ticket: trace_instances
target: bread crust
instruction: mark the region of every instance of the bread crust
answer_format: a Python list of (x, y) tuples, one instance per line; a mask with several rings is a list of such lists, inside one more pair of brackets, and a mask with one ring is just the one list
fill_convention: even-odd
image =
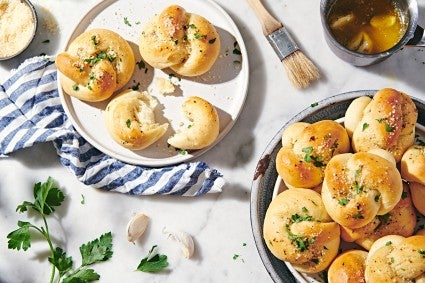
[(319, 272), (327, 268), (337, 254), (340, 241), (340, 231), (338, 226), (328, 215), (321, 200), (319, 193), (309, 189), (296, 189), (285, 190), (272, 200), (267, 210), (264, 222), (263, 231), (263, 237), (270, 251), (279, 259), (290, 262), (297, 271), (311, 273)]
[(189, 97), (183, 102), (182, 107), (183, 114), (190, 122), (190, 124), (177, 130), (177, 131), (173, 136), (169, 138), (167, 142), (172, 146), (179, 149), (192, 150), (201, 149), (210, 145), (216, 140), (219, 134), (220, 125), (218, 113), (214, 106), (203, 98), (196, 96)]
[(365, 277), (367, 282), (381, 283), (388, 282), (423, 282), (419, 280), (425, 280), (425, 236), (417, 235), (405, 238), (397, 235), (390, 235), (381, 238), (373, 244), (366, 260), (366, 266)]
[(105, 29), (92, 29), (83, 33), (73, 40), (66, 51), (58, 54), (55, 62), (60, 74), (59, 78), (63, 89), (67, 94), (75, 97), (81, 100), (93, 102), (106, 100), (116, 91), (123, 87), (130, 79), (133, 73), (135, 65), (135, 61), (134, 54), (128, 42), (118, 34), (112, 31)]
[(220, 37), (215, 28), (206, 18), (194, 13), (188, 13), (183, 7), (176, 5), (171, 5), (163, 10), (161, 13), (151, 19), (144, 27), (140, 37), (139, 46), (140, 53), (145, 61), (155, 68), (163, 69), (168, 67), (180, 75), (192, 77), (204, 74), (212, 67), (217, 58), (220, 51)]
[(364, 226), (357, 229), (351, 229), (341, 226), (341, 237), (344, 241), (351, 242), (355, 242), (367, 250), (369, 250), (374, 242), (383, 236), (395, 234), (406, 237), (412, 236), (416, 227), (417, 219), (410, 192), (409, 187), (406, 183), (403, 183), (403, 191), (402, 198), (392, 210), (386, 214), (382, 215), (377, 215), (371, 222)]
[(328, 270), (328, 283), (366, 283), (364, 274), (366, 267), (366, 260), (368, 253), (362, 250), (349, 250), (337, 256), (330, 266)]
[(108, 104), (104, 113), (104, 119), (107, 130), (115, 141), (120, 145), (131, 150), (141, 150), (151, 145), (164, 135), (168, 128), (168, 123), (160, 124), (155, 122), (154, 110), (158, 103), (155, 99), (146, 92), (134, 91), (130, 89), (121, 93), (112, 99)]
[(307, 188), (312, 188), (316, 187), (322, 183), (324, 175), (324, 168), (331, 158), (337, 154), (349, 152), (350, 148), (350, 142), (346, 130), (337, 122), (329, 120), (324, 120), (312, 124), (302, 123), (297, 123), (285, 129), (282, 135), (282, 147), (279, 151), (276, 158), (276, 167), (277, 171), (285, 183), (290, 187)]
[(366, 152), (353, 153), (342, 154), (334, 156), (328, 164), (325, 170), (325, 174), (322, 189), (322, 198), (329, 215), (338, 223), (343, 226), (350, 228), (359, 228), (369, 223), (378, 215), (383, 215), (392, 210), (401, 199), (402, 191), (402, 179), (394, 163), (378, 155)]
[[(415, 132), (415, 126), (418, 115), (416, 107), (414, 103), (408, 95), (391, 88), (385, 88), (378, 91), (373, 97), (370, 103), (354, 103), (347, 108), (346, 117), (347, 121), (359, 121), (354, 127), (352, 140), (352, 147), (355, 152), (365, 152), (375, 148), (381, 148), (391, 152), (394, 156), (396, 163), (400, 161), (403, 154), (414, 142)], [(364, 107), (362, 111), (359, 109), (354, 110), (353, 107)], [(363, 115), (360, 117), (354, 117), (351, 115)], [(353, 127), (350, 123), (351, 131)]]

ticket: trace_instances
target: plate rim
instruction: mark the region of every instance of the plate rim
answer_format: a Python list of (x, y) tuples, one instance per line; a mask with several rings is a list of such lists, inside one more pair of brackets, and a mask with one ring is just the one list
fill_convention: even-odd
[[(319, 101), (315, 107), (311, 106), (303, 109), (286, 122), (269, 142), (258, 160), (256, 171), (253, 178), (251, 187), (250, 210), (251, 231), (253, 235), (257, 251), (263, 264), (273, 281), (277, 283), (297, 283), (295, 282), (309, 283), (299, 272), (293, 273), (284, 261), (282, 261), (282, 269), (293, 277), (291, 278), (285, 278), (280, 277), (268, 255), (279, 261), (277, 258), (275, 258), (267, 248), (262, 237), (262, 225), (264, 219), (260, 219), (259, 211), (260, 209), (259, 200), (260, 190), (265, 189), (261, 186), (265, 178), (269, 178), (269, 174), (278, 175), (276, 169), (274, 160), (269, 158), (277, 148), (281, 140), (282, 132), (291, 124), (295, 122), (300, 121), (310, 116), (316, 112), (321, 111), (330, 105), (345, 102), (356, 98), (363, 95), (373, 96), (378, 90), (363, 89), (345, 92), (330, 96)], [(264, 164), (260, 164), (264, 159), (269, 159), (266, 170), (259, 177), (257, 170)], [(415, 105), (420, 104), (425, 108), (425, 101), (416, 97), (409, 95)], [(425, 123), (419, 123), (419, 116), (417, 123), (423, 126)], [(274, 170), (274, 172), (267, 174), (266, 172)]]
[[(243, 58), (240, 70), (240, 74), (243, 78), (240, 84), (240, 91), (238, 94), (240, 102), (236, 106), (238, 107), (237, 111), (229, 113), (231, 118), (230, 122), (221, 130), (217, 138), (211, 145), (184, 155), (179, 154), (170, 157), (157, 159), (140, 156), (141, 161), (137, 158), (123, 156), (114, 152), (100, 144), (82, 129), (74, 118), (69, 108), (69, 101), (77, 99), (64, 93), (59, 78), (57, 81), (58, 91), (61, 104), (70, 122), (77, 132), (93, 146), (101, 152), (125, 163), (149, 167), (161, 167), (174, 165), (190, 161), (201, 156), (208, 151), (213, 148), (229, 133), (236, 123), (244, 108), (248, 94), (249, 82), (249, 61), (248, 54), (245, 43), (239, 28), (226, 10), (213, 0), (203, 0), (201, 5), (208, 5), (212, 6), (231, 28), (231, 34), (237, 42)], [(131, 0), (99, 0), (83, 14), (68, 35), (65, 43), (61, 50), (66, 50), (83, 22), (93, 14), (97, 15), (102, 11), (116, 2), (123, 1), (133, 1)], [(58, 69), (58, 77), (61, 75)], [(123, 88), (117, 91), (122, 91)]]

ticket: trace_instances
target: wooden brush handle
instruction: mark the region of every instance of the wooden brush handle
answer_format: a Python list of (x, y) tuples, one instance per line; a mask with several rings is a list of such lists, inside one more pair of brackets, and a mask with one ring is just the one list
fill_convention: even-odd
[(269, 13), (261, 2), (260, 0), (247, 0), (247, 1), (256, 15), (260, 22), (263, 30), (264, 35), (268, 35), (280, 28), (282, 27), (282, 23), (281, 23), (277, 20)]

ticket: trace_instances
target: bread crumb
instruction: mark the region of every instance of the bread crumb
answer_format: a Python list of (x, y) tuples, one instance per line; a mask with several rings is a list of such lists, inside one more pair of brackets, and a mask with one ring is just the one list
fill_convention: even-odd
[(160, 93), (163, 94), (170, 94), (174, 92), (175, 91), (175, 87), (173, 83), (171, 81), (164, 78), (156, 78), (156, 86)]
[(19, 0), (0, 0), (0, 57), (9, 57), (18, 53), (26, 47), (31, 40), (33, 36), (35, 28), (35, 21), (33, 13), (29, 6), (26, 3)]

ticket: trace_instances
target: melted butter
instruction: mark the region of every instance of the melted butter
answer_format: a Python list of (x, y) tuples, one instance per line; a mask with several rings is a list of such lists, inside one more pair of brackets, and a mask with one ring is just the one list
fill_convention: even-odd
[(337, 0), (330, 10), (328, 17), (328, 23), (336, 40), (347, 48), (360, 53), (369, 54), (379, 53), (388, 50), (398, 43), (406, 31), (407, 25), (403, 21), (399, 11), (392, 0)]

